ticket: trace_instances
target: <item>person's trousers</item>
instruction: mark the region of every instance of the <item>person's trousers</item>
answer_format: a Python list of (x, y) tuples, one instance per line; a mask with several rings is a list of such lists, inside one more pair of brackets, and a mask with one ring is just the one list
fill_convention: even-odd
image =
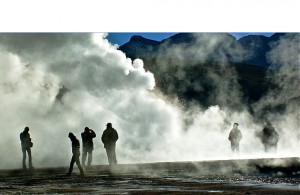
[(118, 163), (117, 162), (115, 150), (116, 145), (114, 143), (113, 145), (105, 146), (108, 159), (109, 165), (113, 165)]
[(233, 152), (239, 152), (239, 143), (237, 142), (231, 142), (231, 148)]
[(91, 166), (92, 159), (92, 155), (93, 151), (94, 150), (90, 149), (83, 148), (82, 155), (82, 165), (85, 166), (85, 164), (87, 156), (88, 156), (88, 160), (87, 165), (90, 166)]
[(276, 154), (277, 150), (277, 142), (276, 144), (272, 144), (266, 143), (264, 144), (265, 152), (273, 152), (274, 153), (275, 152)]
[(32, 164), (32, 160), (31, 149), (30, 147), (22, 147), (23, 159), (22, 163), (23, 167), (23, 169), (24, 169), (28, 168), (26, 166), (26, 152), (27, 152), (29, 160), (29, 168), (33, 168)]
[(80, 165), (79, 155), (73, 155), (71, 160), (69, 169), (68, 174), (68, 175), (72, 175), (71, 174), (73, 170), (74, 163), (76, 162), (76, 164), (80, 171), (80, 175), (84, 175), (84, 174), (81, 164)]

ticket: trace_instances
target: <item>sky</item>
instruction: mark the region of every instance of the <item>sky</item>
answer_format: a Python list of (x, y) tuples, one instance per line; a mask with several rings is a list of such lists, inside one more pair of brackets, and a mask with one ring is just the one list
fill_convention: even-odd
[[(159, 32), (141, 32), (143, 33), (137, 32), (116, 32), (112, 33), (108, 33), (108, 36), (106, 37), (111, 43), (116, 44), (121, 46), (122, 45), (128, 42), (132, 36), (137, 35), (141, 36), (145, 38), (153, 40), (160, 41), (164, 39), (168, 38), (178, 33), (172, 32), (165, 32), (167, 33)], [(261, 35), (269, 37), (273, 35), (275, 33), (267, 32), (254, 32), (250, 33), (242, 32), (231, 32), (230, 34), (236, 37), (236, 39), (239, 39), (245, 36), (250, 35)]]

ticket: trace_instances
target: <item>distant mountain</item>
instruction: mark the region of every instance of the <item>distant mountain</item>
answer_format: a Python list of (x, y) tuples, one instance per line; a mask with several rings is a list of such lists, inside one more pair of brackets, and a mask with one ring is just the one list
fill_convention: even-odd
[(267, 69), (270, 65), (267, 59), (267, 54), (271, 49), (271, 43), (279, 40), (285, 33), (277, 33), (270, 37), (249, 35), (238, 40), (228, 33), (179, 33), (159, 42), (147, 39), (140, 36), (133, 36), (129, 42), (119, 47), (127, 56), (133, 59), (139, 58), (143, 59), (146, 69), (154, 73), (156, 81), (156, 85), (158, 89), (171, 98), (177, 98), (185, 105), (195, 102), (204, 107), (208, 107), (212, 105), (216, 105), (240, 109), (242, 103), (250, 106), (261, 98), (265, 94), (272, 85), (266, 78), (267, 73)]
[(251, 54), (244, 60), (240, 62), (244, 63), (252, 65), (265, 67), (269, 67), (270, 65), (266, 57), (266, 54), (270, 51), (271, 47), (270, 48), (271, 44), (279, 40), (281, 36), (285, 35), (285, 33), (276, 33), (270, 37), (261, 36), (257, 35), (252, 35), (246, 36), (238, 40), (238, 41), (242, 46), (245, 51), (246, 49), (247, 54)]
[(191, 44), (195, 42), (196, 41), (196, 37), (194, 35), (196, 34), (192, 33), (180, 33), (176, 34), (168, 38), (161, 41), (162, 44), (174, 44), (174, 45), (176, 44), (187, 43)]
[(125, 52), (127, 56), (132, 56), (130, 57), (139, 56), (147, 56), (149, 53), (152, 54), (160, 43), (160, 42), (144, 38), (145, 37), (139, 36), (132, 36), (129, 42), (121, 46), (120, 49), (121, 50)]
[[(250, 65), (265, 67), (271, 66), (267, 60), (266, 55), (270, 50), (270, 43), (278, 41), (281, 36), (285, 35), (285, 33), (276, 33), (270, 37), (263, 36), (259, 35), (249, 35), (242, 38), (238, 40), (230, 34), (226, 33), (179, 33), (159, 42), (144, 38), (141, 36), (133, 36), (128, 43), (126, 43), (118, 48), (122, 51), (127, 54), (128, 57), (135, 59), (135, 58), (154, 57), (158, 55), (157, 51), (159, 51), (163, 48), (170, 47), (181, 44), (184, 44), (188, 47), (195, 45), (195, 43), (202, 44), (196, 41), (201, 39), (201, 37), (208, 37), (212, 38), (215, 37), (220, 36), (224, 39), (223, 44), (227, 46), (230, 45), (237, 48), (240, 47), (241, 50), (245, 51), (244, 55), (238, 59), (234, 58), (229, 58), (229, 62), (249, 64)], [(231, 56), (230, 52), (232, 51), (227, 51), (227, 55)], [(222, 44), (220, 44), (218, 49), (222, 48)], [(216, 53), (221, 52), (217, 50)]]
[(270, 40), (268, 37), (262, 36), (252, 35), (248, 35), (250, 36), (246, 36), (238, 40), (238, 41), (247, 52), (250, 56), (242, 62), (244, 63), (259, 66), (265, 67), (269, 66), (269, 65), (266, 58), (266, 54), (270, 49), (270, 48), (269, 44)]

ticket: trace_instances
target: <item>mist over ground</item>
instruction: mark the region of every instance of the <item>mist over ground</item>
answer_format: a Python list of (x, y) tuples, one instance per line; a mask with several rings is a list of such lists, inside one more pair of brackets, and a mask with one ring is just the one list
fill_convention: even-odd
[[(0, 34), (0, 89), (1, 93), (0, 110), (1, 114), (0, 121), (1, 135), (0, 139), (1, 154), (0, 169), (21, 167), (22, 154), (19, 137), (25, 126), (29, 127), (32, 140), (34, 144), (32, 150), (34, 167), (61, 166), (68, 166), (71, 156), (71, 144), (67, 134), (72, 131), (81, 142), (80, 134), (87, 125), (96, 132), (97, 136), (94, 140), (93, 164), (107, 164), (107, 157), (101, 141), (101, 136), (107, 122), (111, 122), (119, 134), (116, 152), (119, 163), (131, 163), (165, 161), (192, 161), (210, 159), (219, 159), (276, 156), (299, 156), (299, 38), (299, 34), (287, 35), (272, 45), (272, 50), (268, 55), (268, 60), (275, 65), (270, 67), (272, 78), (279, 85), (253, 105), (254, 112), (270, 120), (280, 135), (277, 154), (265, 154), (257, 134), (262, 128), (263, 123), (256, 120), (244, 104), (240, 97), (240, 87), (236, 81), (236, 71), (227, 64), (227, 59), (245, 57), (247, 52), (234, 45), (226, 45), (213, 56), (214, 49), (224, 37), (217, 35), (205, 45), (188, 50), (180, 45), (168, 51), (168, 55), (179, 56), (174, 60), (178, 61), (177, 73), (184, 81), (185, 73), (181, 71), (180, 62), (193, 58), (202, 59), (212, 58), (221, 59), (217, 66), (223, 73), (221, 78), (212, 72), (208, 77), (215, 87), (210, 100), (217, 103), (207, 109), (191, 102), (189, 108), (184, 110), (179, 100), (175, 97), (167, 97), (155, 89), (155, 75), (145, 69), (142, 60), (129, 58), (105, 39), (106, 34), (85, 34), (81, 33), (69, 34)], [(234, 122), (239, 122), (243, 137), (240, 146), (240, 156), (231, 153), (228, 135)], [(285, 106), (279, 112), (265, 112), (266, 106)], [(202, 41), (208, 37), (199, 35), (196, 39)], [(161, 64), (168, 65), (161, 56)], [(202, 89), (195, 81), (194, 86)], [(231, 109), (233, 105), (240, 109)], [(233, 51), (228, 55), (223, 52)]]

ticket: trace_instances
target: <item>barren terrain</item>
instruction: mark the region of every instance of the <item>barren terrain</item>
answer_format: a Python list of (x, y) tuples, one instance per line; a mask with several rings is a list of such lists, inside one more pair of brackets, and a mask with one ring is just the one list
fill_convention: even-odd
[(0, 194), (102, 194), (212, 194), (300, 194), (300, 181), (299, 177), (300, 173), (299, 158), (295, 158), (265, 159), (230, 160), (191, 162), (171, 162), (159, 163), (137, 164), (121, 164), (111, 168), (106, 165), (95, 165), (85, 170), (85, 177), (80, 177), (76, 166), (71, 177), (67, 177), (66, 174), (68, 167), (54, 168), (37, 168), (33, 171), (13, 170), (0, 170)]

